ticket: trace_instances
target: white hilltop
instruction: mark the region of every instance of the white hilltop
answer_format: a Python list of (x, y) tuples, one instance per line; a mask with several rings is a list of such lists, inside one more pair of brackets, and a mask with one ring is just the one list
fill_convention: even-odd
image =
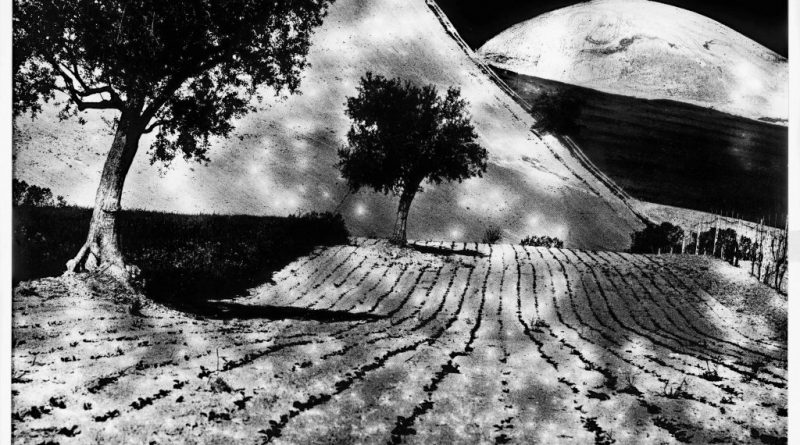
[[(541, 138), (529, 131), (534, 120), (488, 76), (488, 71), (462, 42), (434, 2), (423, 0), (339, 0), (333, 5), (321, 28), (314, 35), (309, 56), (311, 66), (304, 74), (299, 94), (281, 100), (268, 92), (259, 110), (236, 122), (236, 129), (230, 138), (214, 140), (207, 167), (178, 159), (165, 175), (149, 164), (147, 149), (152, 139), (144, 138), (125, 185), (122, 207), (184, 212), (286, 215), (299, 212), (341, 210), (353, 235), (386, 236), (391, 233), (397, 199), (368, 191), (347, 195), (346, 185), (335, 168), (337, 148), (345, 143), (349, 122), (344, 113), (345, 98), (355, 94), (358, 80), (367, 70), (386, 76), (397, 76), (419, 83), (433, 83), (444, 89), (452, 85), (461, 87), (482, 145), (490, 152), (490, 166), (484, 177), (440, 186), (426, 185), (412, 205), (409, 223), (409, 238), (479, 242), (486, 228), (493, 224), (503, 229), (506, 241), (515, 242), (526, 235), (547, 235), (561, 237), (568, 246), (586, 248), (626, 248), (630, 232), (643, 226), (627, 203), (579, 163), (569, 150), (552, 137)], [(47, 107), (45, 113), (33, 122), (27, 116), (15, 119), (15, 177), (51, 189), (71, 202), (90, 207), (112, 136), (96, 112), (87, 112), (87, 126), (73, 121), (58, 122), (55, 107)]]
[(480, 48), (479, 53), (491, 65), (518, 73), (595, 89), (606, 92), (648, 99), (666, 99), (690, 103), (753, 119), (765, 118), (784, 120), (788, 115), (788, 64), (786, 59), (736, 31), (702, 15), (673, 6), (646, 0), (594, 0), (556, 10), (512, 26), (487, 42)]

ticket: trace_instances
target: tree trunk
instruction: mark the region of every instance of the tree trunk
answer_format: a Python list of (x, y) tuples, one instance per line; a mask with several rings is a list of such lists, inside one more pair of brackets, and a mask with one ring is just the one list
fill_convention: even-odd
[(391, 240), (392, 243), (402, 246), (406, 244), (407, 240), (407, 222), (410, 206), (416, 191), (416, 187), (413, 187), (414, 191), (410, 191), (404, 190), (400, 197), (400, 201), (398, 207), (397, 216)]
[(127, 283), (138, 276), (140, 269), (127, 263), (119, 245), (119, 236), (117, 218), (121, 208), (121, 197), (125, 180), (137, 150), (139, 140), (143, 130), (136, 119), (131, 119), (127, 113), (123, 113), (118, 123), (114, 139), (104, 165), (99, 186), (97, 190), (94, 209), (86, 242), (73, 259), (67, 262), (67, 271), (74, 272), (85, 270), (107, 273)]

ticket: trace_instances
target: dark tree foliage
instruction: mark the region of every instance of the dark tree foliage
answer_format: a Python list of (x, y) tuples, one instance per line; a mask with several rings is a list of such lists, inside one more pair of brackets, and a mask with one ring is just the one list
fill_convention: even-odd
[(122, 187), (142, 134), (157, 132), (150, 150), (151, 162), (170, 162), (178, 154), (187, 159), (206, 161), (210, 136), (227, 136), (232, 129), (231, 120), (253, 110), (252, 99), (257, 98), (260, 86), (272, 87), (276, 92), (296, 90), (305, 65), (311, 31), (320, 24), (331, 0), (195, 0), (160, 1), (156, 0), (17, 0), (14, 5), (13, 22), (13, 102), (15, 114), (29, 112), (34, 116), (41, 111), (43, 102), (55, 100), (63, 105), (60, 117), (76, 116), (80, 110), (97, 109), (115, 110), (115, 137), (103, 170), (87, 242), (67, 268), (76, 270), (89, 261), (107, 263), (124, 278), (129, 278), (134, 269), (127, 266), (118, 247), (114, 214), (119, 211)]
[(735, 264), (739, 255), (739, 242), (737, 234), (735, 230), (730, 228), (724, 229), (720, 229), (717, 236), (717, 228), (712, 228), (700, 234), (700, 251), (705, 254), (719, 257), (727, 261), (732, 264)]
[(497, 244), (502, 240), (503, 236), (502, 231), (499, 227), (495, 226), (491, 226), (486, 229), (482, 238), (481, 242), (485, 244)]
[(680, 253), (684, 234), (683, 229), (668, 222), (664, 222), (659, 225), (653, 224), (648, 225), (643, 230), (635, 232), (631, 235), (632, 240), (631, 253), (666, 253), (673, 252)]
[(520, 245), (525, 246), (537, 247), (558, 248), (563, 248), (564, 244), (563, 241), (556, 237), (544, 236), (528, 236), (520, 241)]
[(576, 91), (569, 89), (565, 89), (560, 91), (551, 91), (543, 92), (535, 99), (531, 105), (532, 110), (537, 120), (533, 127), (535, 131), (565, 135), (575, 135), (579, 133), (581, 128), (578, 121), (582, 111), (585, 102)]
[[(341, 216), (331, 214), (307, 214), (285, 217), (238, 215), (190, 215), (137, 210), (122, 210), (119, 217), (120, 239), (126, 254), (142, 268), (145, 295), (163, 302), (173, 301), (184, 309), (212, 298), (240, 296), (297, 258), (311, 253), (315, 246), (346, 243), (349, 235)], [(12, 278), (14, 283), (59, 274), (63, 269), (63, 257), (74, 253), (85, 240), (84, 228), (91, 219), (91, 209), (72, 207), (37, 207), (27, 206), (14, 209), (13, 220)]]
[[(786, 273), (788, 269), (788, 239), (786, 230), (773, 235), (770, 240), (769, 247), (769, 251), (772, 261), (772, 265), (768, 269), (764, 282), (777, 290), (781, 291)], [(771, 280), (769, 279), (771, 271)]]
[(475, 176), (481, 176), (486, 170), (487, 151), (475, 142), (477, 135), (465, 110), (467, 103), (461, 98), (459, 89), (450, 87), (442, 98), (433, 85), (419, 87), (399, 79), (387, 79), (369, 72), (361, 78), (357, 96), (347, 98), (346, 113), (353, 121), (347, 136), (349, 145), (340, 149), (338, 166), (352, 191), (365, 187), (387, 194), (399, 195), (398, 216), (392, 240), (403, 245), (406, 240), (406, 221), (411, 202), (424, 180), (436, 184), (448, 181), (460, 181)]
[(29, 184), (25, 181), (13, 179), (12, 186), (12, 206), (56, 207), (64, 207), (66, 204), (64, 197), (59, 195), (54, 199), (51, 189), (45, 187), (41, 187), (34, 184)]
[(743, 261), (754, 261), (757, 257), (759, 247), (758, 243), (754, 243), (749, 237), (745, 236), (740, 236), (738, 243), (739, 245), (739, 259)]

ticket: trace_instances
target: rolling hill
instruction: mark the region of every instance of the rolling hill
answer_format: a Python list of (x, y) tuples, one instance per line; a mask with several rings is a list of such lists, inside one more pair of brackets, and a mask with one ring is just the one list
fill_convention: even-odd
[[(507, 239), (514, 240), (532, 234), (558, 236), (570, 247), (619, 249), (629, 245), (629, 233), (643, 224), (627, 202), (585, 168), (565, 146), (552, 137), (541, 137), (529, 131), (534, 119), (507, 94), (491, 73), (463, 42), (432, 0), (392, 1), (337, 0), (313, 39), (309, 59), (311, 66), (305, 73), (299, 95), (284, 98), (268, 92), (258, 111), (238, 121), (232, 138), (213, 141), (210, 164), (202, 166), (176, 160), (165, 173), (149, 165), (147, 152), (148, 140), (144, 139), (127, 181), (123, 199), (123, 207), (184, 212), (265, 214), (284, 215), (299, 212), (341, 210), (353, 234), (387, 236), (394, 219), (395, 199), (369, 192), (348, 195), (345, 184), (334, 167), (337, 147), (344, 143), (349, 124), (344, 114), (345, 97), (353, 95), (359, 78), (368, 70), (387, 76), (397, 76), (419, 83), (432, 83), (442, 88), (457, 85), (466, 99), (482, 145), (490, 151), (490, 166), (484, 178), (440, 186), (426, 185), (410, 211), (409, 237), (420, 239), (479, 240), (489, 225), (501, 226)], [(76, 204), (91, 205), (111, 134), (97, 113), (87, 115), (88, 124), (57, 120), (56, 107), (50, 107), (37, 119), (16, 118), (14, 136), (14, 177), (49, 188)]]
[(788, 64), (786, 59), (732, 29), (699, 14), (672, 6), (645, 0), (593, 0), (553, 11), (515, 25), (485, 43), (479, 51), (486, 61), (495, 66), (518, 73), (595, 89), (605, 92), (649, 99), (666, 99), (694, 104), (741, 116), (785, 124), (788, 114)]

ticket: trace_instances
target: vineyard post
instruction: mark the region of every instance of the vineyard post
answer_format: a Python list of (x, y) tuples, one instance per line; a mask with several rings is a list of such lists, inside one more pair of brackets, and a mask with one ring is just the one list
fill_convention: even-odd
[[(784, 230), (774, 234), (771, 240), (771, 249), (772, 259), (774, 266), (774, 288), (779, 291), (780, 291), (787, 268), (788, 227), (788, 217), (785, 222)], [(777, 239), (777, 246), (776, 243), (776, 237)], [(776, 225), (778, 224), (776, 220)]]
[(681, 255), (685, 253), (686, 241), (686, 232), (684, 232), (682, 239)]
[(758, 252), (757, 259), (758, 261), (757, 278), (760, 282), (762, 277), (763, 256), (763, 252), (764, 232), (763, 228), (764, 220), (763, 216), (760, 220), (758, 228), (758, 240), (759, 238), (758, 247)]
[(755, 276), (755, 246), (757, 242), (756, 232), (754, 231), (756, 227), (754, 223), (754, 227), (747, 227), (751, 231), (747, 232), (752, 236), (752, 240), (750, 246), (749, 252), (747, 253), (751, 263), (751, 268), (750, 272), (751, 276)]
[(699, 253), (699, 245), (701, 225), (698, 221), (697, 228), (697, 234), (695, 246), (695, 255), (698, 255)]
[(716, 215), (715, 222), (715, 233), (714, 240), (712, 248), (711, 257), (716, 256), (716, 247), (718, 238), (719, 230), (719, 224), (720, 220), (719, 215)]

